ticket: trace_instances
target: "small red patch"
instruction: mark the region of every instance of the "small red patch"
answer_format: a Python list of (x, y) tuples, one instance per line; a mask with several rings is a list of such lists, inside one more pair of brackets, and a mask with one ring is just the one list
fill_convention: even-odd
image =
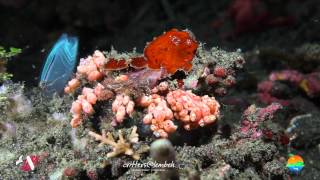
[(145, 68), (147, 65), (147, 59), (146, 61), (145, 57), (133, 57), (135, 58), (131, 58), (130, 66), (136, 69), (138, 69)]
[(178, 86), (181, 90), (182, 89), (184, 85), (183, 79), (179, 79), (177, 80)]
[(214, 71), (214, 75), (218, 77), (225, 77), (227, 74), (227, 72), (225, 68), (217, 66), (218, 67), (215, 67)]
[(128, 67), (127, 61), (124, 59), (119, 59), (119, 60), (112, 58), (111, 57), (105, 65), (105, 69), (108, 70), (119, 70), (124, 69)]
[[(20, 168), (22, 171), (28, 172), (32, 170), (26, 158), (24, 161), (23, 159), (23, 162)], [(31, 155), (30, 158), (36, 168), (36, 165), (39, 164), (40, 160), (39, 156), (33, 155)]]
[(289, 144), (290, 140), (288, 136), (284, 134), (282, 135), (280, 135), (280, 140), (281, 144), (285, 145)]
[(87, 175), (90, 180), (97, 180), (98, 179), (98, 175), (97, 175), (96, 171), (92, 170), (88, 170), (90, 171), (87, 171)]
[(66, 167), (68, 168), (65, 168), (63, 172), (64, 176), (71, 177), (75, 177), (78, 173), (78, 172), (75, 168), (71, 167)]
[(272, 131), (270, 130), (263, 130), (263, 132), (264, 136), (268, 139), (272, 139), (273, 135)]

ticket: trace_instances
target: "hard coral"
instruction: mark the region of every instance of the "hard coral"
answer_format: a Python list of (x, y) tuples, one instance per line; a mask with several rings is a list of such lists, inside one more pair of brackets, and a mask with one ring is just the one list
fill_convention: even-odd
[(89, 130), (89, 135), (95, 138), (96, 140), (102, 142), (98, 145), (100, 146), (106, 144), (106, 145), (110, 145), (113, 147), (113, 151), (107, 154), (107, 158), (115, 157), (121, 154), (124, 154), (132, 157), (133, 159), (138, 160), (140, 159), (140, 152), (136, 151), (131, 147), (131, 143), (136, 144), (134, 143), (138, 143), (139, 139), (139, 136), (136, 131), (137, 131), (137, 127), (135, 126), (134, 126), (128, 138), (127, 138), (129, 142), (127, 142), (124, 138), (121, 130), (118, 131), (119, 139), (118, 141), (115, 140), (113, 136), (110, 132), (106, 133), (105, 131), (102, 131), (102, 135), (100, 135), (94, 132), (90, 131)]
[(168, 73), (173, 74), (178, 70), (181, 69), (187, 72), (191, 70), (192, 66), (192, 61), (198, 47), (198, 44), (193, 37), (188, 31), (178, 31), (177, 29), (173, 29), (156, 38), (151, 42), (147, 45), (144, 51), (145, 56), (147, 59), (148, 67), (152, 69), (160, 69), (161, 67), (165, 68)]

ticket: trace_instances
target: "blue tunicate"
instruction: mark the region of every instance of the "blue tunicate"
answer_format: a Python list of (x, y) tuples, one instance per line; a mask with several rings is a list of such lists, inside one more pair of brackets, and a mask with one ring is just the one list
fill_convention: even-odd
[(76, 60), (78, 51), (78, 43), (79, 41), (77, 37), (73, 37), (66, 35), (68, 34), (63, 34), (58, 40), (53, 47), (50, 52), (45, 62), (45, 64), (42, 70), (40, 81), (41, 86), (44, 87), (45, 94), (50, 95), (54, 93), (61, 93), (64, 88), (67, 82), (70, 78), (73, 73), (76, 64)]

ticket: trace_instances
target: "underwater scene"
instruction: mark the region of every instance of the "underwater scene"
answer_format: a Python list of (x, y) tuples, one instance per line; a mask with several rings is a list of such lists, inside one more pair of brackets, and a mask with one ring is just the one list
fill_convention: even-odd
[(320, 0), (312, 0), (134, 0), (0, 0), (0, 180), (215, 180), (320, 180)]

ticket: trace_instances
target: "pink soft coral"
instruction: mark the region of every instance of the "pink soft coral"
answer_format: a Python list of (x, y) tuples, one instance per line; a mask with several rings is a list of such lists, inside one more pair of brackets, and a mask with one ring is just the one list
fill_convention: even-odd
[(174, 113), (175, 118), (182, 121), (184, 124), (184, 128), (187, 130), (201, 126), (202, 127), (215, 122), (219, 116), (220, 112), (219, 113), (220, 104), (216, 101), (214, 97), (210, 97), (206, 95), (201, 97), (194, 94), (190, 91), (184, 91), (179, 89), (179, 90), (172, 91), (167, 94), (166, 99)]
[(83, 115), (90, 115), (94, 113), (93, 105), (98, 101), (102, 100), (106, 100), (112, 97), (113, 97), (113, 92), (104, 88), (104, 86), (99, 83), (93, 88), (90, 88), (84, 87), (82, 91), (82, 94), (78, 96), (77, 100), (72, 103), (71, 112), (73, 117), (70, 124), (74, 128), (78, 127), (82, 122), (83, 120)]
[(82, 78), (83, 78), (89, 81), (96, 81), (100, 79), (104, 76), (103, 63), (104, 65), (105, 58), (102, 52), (98, 51), (95, 51), (93, 55), (94, 56), (89, 56), (85, 58), (80, 59), (80, 63), (77, 68), (77, 70), (76, 77), (70, 80), (64, 90), (67, 94), (74, 92), (81, 84), (80, 82)]
[(143, 121), (144, 124), (151, 124), (151, 129), (154, 133), (155, 136), (165, 138), (169, 136), (167, 135), (175, 131), (176, 131), (177, 127), (173, 122), (173, 113), (170, 108), (169, 108), (167, 103), (163, 97), (157, 94), (152, 94), (154, 95), (146, 96), (142, 97), (140, 101), (140, 105), (144, 107), (148, 107), (148, 113), (144, 116)]
[[(219, 110), (220, 106), (214, 97), (204, 96), (201, 97), (194, 94), (190, 91), (178, 90), (170, 90), (167, 82), (162, 82), (156, 87), (152, 91), (153, 94), (148, 96), (144, 96), (139, 100), (138, 104), (143, 107), (148, 107), (148, 112), (145, 116), (143, 120), (144, 124), (151, 124), (151, 129), (156, 136), (166, 138), (172, 132), (176, 131), (177, 127), (173, 122), (175, 118), (177, 120), (182, 121), (184, 127), (187, 131), (200, 126), (202, 127), (214, 123), (218, 119), (219, 115)], [(161, 94), (166, 94), (166, 96), (159, 95)]]
[(135, 104), (128, 95), (122, 94), (119, 95), (118, 94), (112, 104), (112, 110), (115, 114), (115, 118), (113, 121), (113, 125), (117, 125), (118, 123), (122, 123), (126, 115), (132, 116), (130, 115), (133, 113)]
[(272, 104), (264, 108), (258, 108), (254, 105), (252, 105), (245, 110), (243, 114), (243, 119), (241, 123), (241, 128), (240, 130), (242, 134), (254, 139), (261, 137), (263, 135), (263, 131), (260, 128), (261, 124), (265, 121), (272, 120), (274, 115), (278, 110), (283, 109), (281, 105), (277, 103), (272, 103)]

